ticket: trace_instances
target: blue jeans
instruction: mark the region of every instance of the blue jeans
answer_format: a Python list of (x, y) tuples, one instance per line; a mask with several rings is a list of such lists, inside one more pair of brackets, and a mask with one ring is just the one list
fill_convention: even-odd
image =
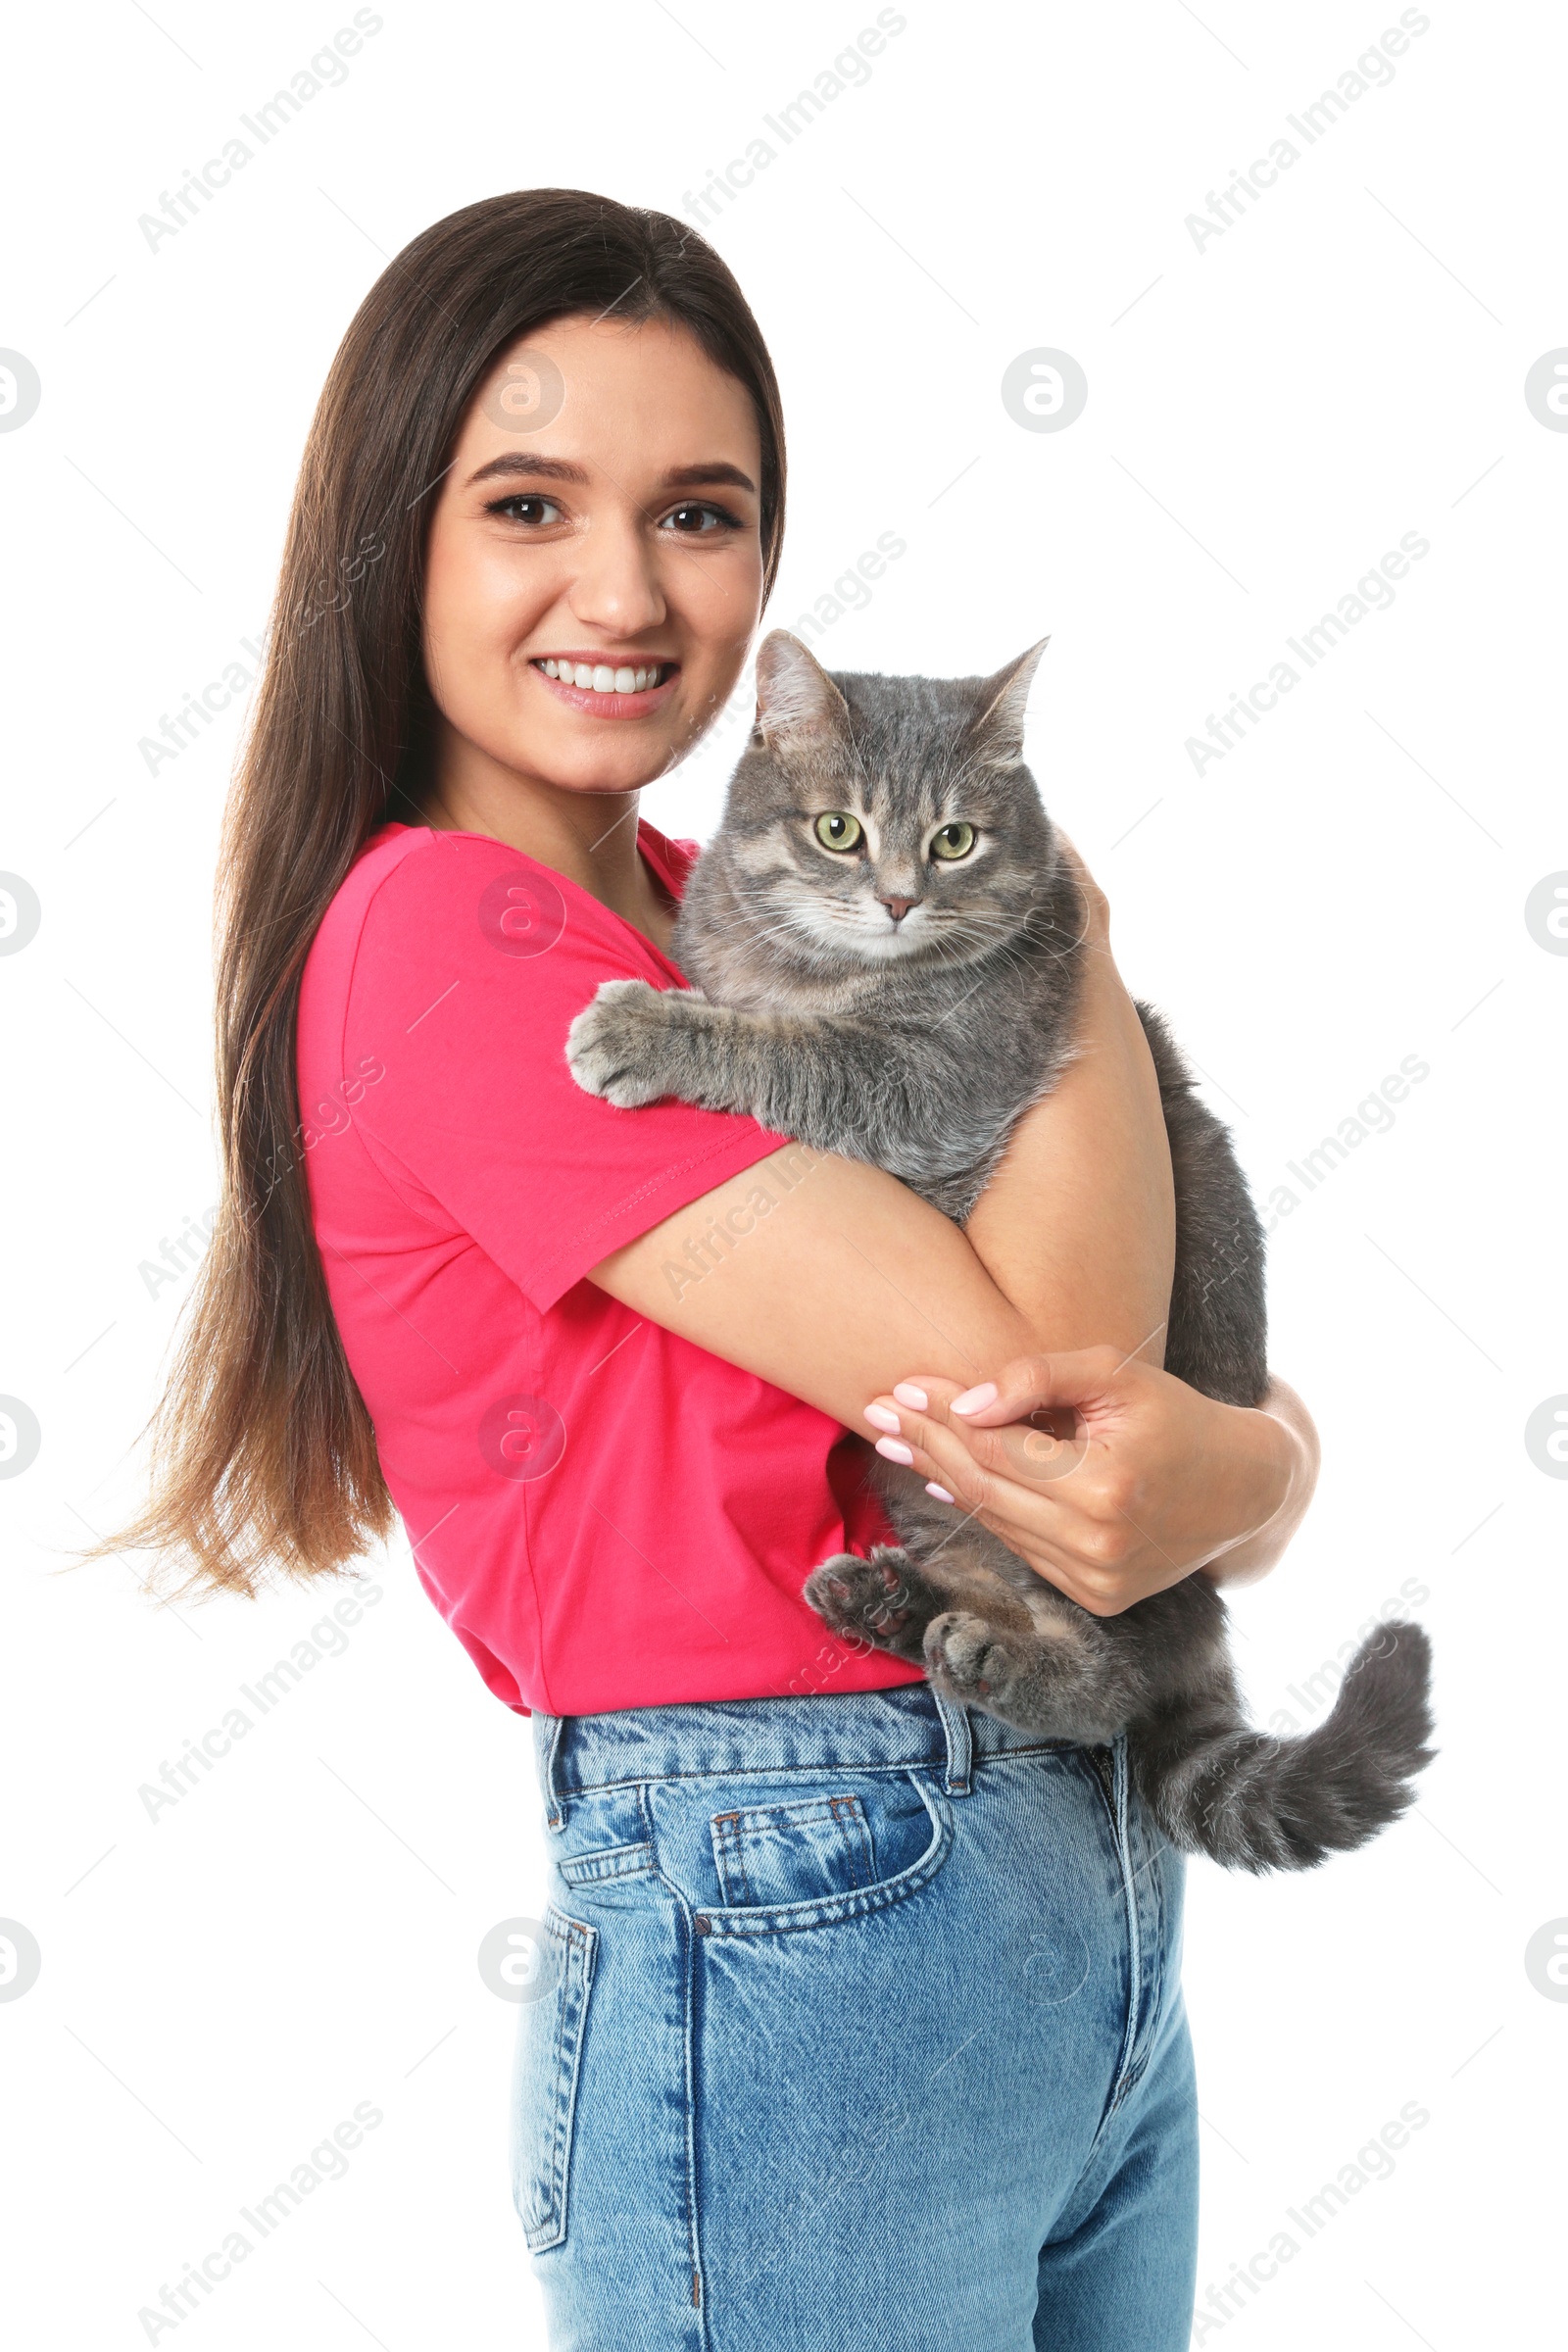
[(534, 1723), (555, 1867), (540, 1996), (521, 2007), (514, 2101), (514, 2197), (545, 2295), (556, 2352), (1185, 2352), (1195, 2286), (1197, 2166), (1195, 2082), (1178, 1974), (1183, 1869), (1129, 1790), (1124, 1752), (1040, 1741), (911, 1685), (877, 1692), (666, 1706)]

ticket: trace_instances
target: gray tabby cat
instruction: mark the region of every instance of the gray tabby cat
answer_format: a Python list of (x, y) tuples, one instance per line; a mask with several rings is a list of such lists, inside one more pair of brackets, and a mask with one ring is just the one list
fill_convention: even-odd
[[(611, 981), (571, 1026), (566, 1056), (580, 1086), (626, 1108), (668, 1097), (752, 1116), (817, 1149), (880, 1164), (958, 1222), (972, 1207), (1022, 1111), (1052, 1088), (1071, 1054), (1084, 927), (1082, 903), (1023, 756), (1023, 719), (1040, 645), (992, 677), (941, 680), (825, 673), (798, 639), (776, 631), (759, 649), (759, 722), (731, 782), (723, 825), (687, 886), (672, 946), (690, 992)], [(934, 1685), (1022, 1729), (1095, 1746), (1125, 1731), (1138, 1787), (1170, 1840), (1233, 1868), (1297, 1870), (1362, 1843), (1409, 1805), (1411, 1777), (1430, 1759), (1429, 1642), (1415, 1624), (1383, 1623), (1354, 1654), (1330, 1716), (1306, 1736), (1283, 1741), (1248, 1728), (1228, 1652), (1225, 1602), (1200, 1572), (1108, 1619), (1085, 1612), (982, 1527), (928, 1498), (919, 1473), (877, 1460), (877, 1476), (902, 1545), (829, 1559), (811, 1573), (805, 1595), (833, 1631), (924, 1663)], [(1267, 1388), (1262, 1230), (1224, 1128), (1201, 1102), (1160, 1018), (1139, 1005), (1159, 1079), (1175, 1175), (1177, 1245), (1165, 1367), (1213, 1398), (1253, 1407)]]

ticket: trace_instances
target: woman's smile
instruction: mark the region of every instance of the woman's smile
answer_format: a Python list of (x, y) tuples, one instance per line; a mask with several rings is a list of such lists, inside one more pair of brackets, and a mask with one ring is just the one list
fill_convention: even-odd
[(590, 651), (530, 658), (530, 667), (545, 681), (554, 698), (598, 719), (637, 719), (662, 711), (674, 695), (682, 666), (674, 660)]

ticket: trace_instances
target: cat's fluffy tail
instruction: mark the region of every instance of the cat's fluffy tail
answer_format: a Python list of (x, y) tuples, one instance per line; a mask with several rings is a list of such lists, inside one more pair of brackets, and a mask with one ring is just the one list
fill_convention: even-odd
[(1389, 1620), (1378, 1627), (1352, 1657), (1331, 1713), (1314, 1731), (1285, 1740), (1238, 1727), (1229, 1710), (1196, 1723), (1191, 1716), (1139, 1728), (1130, 1738), (1130, 1760), (1141, 1791), (1167, 1837), (1182, 1850), (1206, 1854), (1222, 1866), (1256, 1871), (1310, 1869), (1335, 1852), (1356, 1848), (1400, 1816), (1414, 1799), (1410, 1780), (1431, 1760), (1430, 1642), (1415, 1623)]

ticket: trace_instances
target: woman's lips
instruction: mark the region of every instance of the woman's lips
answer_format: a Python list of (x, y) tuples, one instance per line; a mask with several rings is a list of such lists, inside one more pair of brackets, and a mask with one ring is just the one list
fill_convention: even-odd
[(596, 717), (608, 719), (635, 719), (659, 710), (671, 696), (680, 676), (680, 664), (673, 662), (631, 664), (605, 664), (611, 667), (662, 667), (666, 674), (659, 685), (632, 692), (598, 691), (591, 687), (581, 688), (546, 674), (539, 658), (529, 663), (545, 689), (565, 703)]

